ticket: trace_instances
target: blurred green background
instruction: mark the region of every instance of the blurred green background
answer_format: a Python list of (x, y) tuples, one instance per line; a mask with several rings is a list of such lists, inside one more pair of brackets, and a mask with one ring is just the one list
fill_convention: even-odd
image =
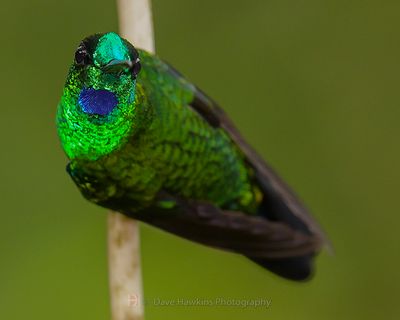
[[(153, 0), (157, 52), (218, 101), (233, 118), (244, 135), (299, 193), (328, 232), (337, 253), (333, 257), (323, 252), (317, 261), (317, 274), (310, 283), (299, 284), (282, 280), (240, 257), (193, 244), (144, 225), (141, 229), (145, 297), (149, 299), (226, 297), (241, 299), (264, 298), (273, 300), (269, 308), (208, 307), (161, 307), (150, 304), (146, 305), (146, 319), (374, 319), (383, 317), (387, 320), (400, 318), (400, 264), (399, 231), (400, 217), (398, 201), (400, 152), (399, 147), (400, 1), (331, 0), (203, 1)], [(83, 37), (91, 33), (117, 30), (117, 18), (113, 0), (74, 0), (64, 1), (32, 0), (3, 2), (0, 17), (1, 36), (0, 199), (0, 319), (109, 319), (106, 248), (106, 211), (87, 202), (82, 198), (65, 171), (66, 159), (60, 147), (55, 128), (55, 110), (75, 48)]]

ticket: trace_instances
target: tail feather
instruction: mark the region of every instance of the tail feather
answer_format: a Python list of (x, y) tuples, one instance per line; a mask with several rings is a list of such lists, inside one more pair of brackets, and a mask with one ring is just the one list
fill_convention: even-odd
[(267, 259), (253, 258), (249, 257), (249, 259), (261, 266), (278, 275), (285, 278), (296, 281), (301, 281), (308, 280), (312, 277), (313, 273), (313, 255), (307, 255), (303, 256), (290, 258), (278, 259)]

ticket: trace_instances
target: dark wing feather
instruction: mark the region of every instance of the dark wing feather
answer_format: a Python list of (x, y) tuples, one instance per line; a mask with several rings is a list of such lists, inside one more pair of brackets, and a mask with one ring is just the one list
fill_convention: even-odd
[(212, 204), (200, 201), (183, 199), (160, 191), (156, 201), (174, 201), (175, 206), (169, 209), (153, 206), (145, 210), (133, 213), (131, 202), (120, 199), (117, 203), (113, 200), (98, 204), (121, 212), (129, 216), (190, 240), (209, 246), (242, 254), (257, 259), (267, 258), (272, 259), (293, 257), (313, 253), (319, 245), (318, 239), (297, 231), (282, 223), (269, 221), (261, 217), (248, 215), (238, 212), (222, 210)]
[(121, 212), (126, 215), (187, 239), (212, 247), (241, 254), (267, 269), (283, 277), (294, 280), (303, 280), (308, 279), (312, 272), (312, 258), (321, 245), (320, 239), (295, 229), (282, 222), (269, 221), (259, 216), (252, 216), (237, 212), (222, 210), (211, 204), (199, 201), (183, 199), (160, 192), (156, 201), (173, 201), (175, 206), (169, 209), (156, 206), (137, 212), (133, 210), (134, 206), (131, 200), (124, 198), (110, 200), (98, 203), (103, 206)]
[(193, 200), (188, 200), (161, 193), (158, 199), (173, 199), (177, 206), (171, 209), (162, 209), (152, 208), (139, 214), (139, 219), (167, 231), (181, 236), (187, 239), (210, 246), (242, 254), (256, 258), (277, 258), (297, 256), (314, 252), (319, 243), (314, 238), (292, 229), (286, 225), (278, 222), (271, 222), (261, 217), (251, 216), (238, 212), (222, 210), (209, 203)]

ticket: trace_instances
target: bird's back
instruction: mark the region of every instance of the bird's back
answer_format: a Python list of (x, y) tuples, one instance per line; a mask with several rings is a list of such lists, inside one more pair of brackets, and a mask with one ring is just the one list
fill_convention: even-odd
[(121, 150), (130, 166), (126, 169), (127, 177), (134, 176), (136, 183), (132, 185), (133, 179), (124, 182), (124, 189), (130, 183), (134, 197), (140, 197), (141, 190), (146, 192), (147, 200), (152, 196), (147, 191), (151, 189), (154, 194), (161, 189), (185, 198), (209, 201), (223, 208), (238, 209), (251, 213), (256, 211), (257, 204), (260, 199), (256, 199), (259, 193), (257, 188), (252, 182), (251, 171), (244, 162), (243, 155), (223, 129), (214, 128), (197, 113), (188, 103), (193, 100), (193, 86), (182, 77), (176, 75), (170, 67), (156, 57), (140, 50), (142, 69), (137, 80), (136, 100), (138, 109), (145, 109), (148, 116), (151, 120), (146, 127), (131, 139), (128, 145)]

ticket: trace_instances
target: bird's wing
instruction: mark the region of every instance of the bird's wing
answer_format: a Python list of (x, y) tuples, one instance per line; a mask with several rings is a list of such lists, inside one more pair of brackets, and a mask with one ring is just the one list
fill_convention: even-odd
[(318, 237), (296, 230), (284, 222), (270, 221), (262, 217), (245, 214), (241, 212), (223, 210), (209, 203), (193, 200), (183, 199), (160, 191), (155, 203), (172, 203), (172, 206), (161, 206), (156, 204), (145, 210), (135, 211), (133, 201), (127, 198), (111, 199), (97, 204), (123, 213), (128, 216), (139, 220), (186, 239), (212, 247), (241, 254), (267, 269), (283, 277), (293, 280), (304, 280), (310, 277), (313, 271), (312, 262), (314, 254), (321, 248), (321, 241)]
[[(226, 114), (209, 98), (201, 91), (184, 79), (178, 72), (166, 65), (159, 64), (162, 72), (168, 72), (170, 76), (178, 78), (186, 90), (192, 90), (192, 100), (187, 102), (187, 106), (199, 113), (211, 126), (221, 128), (226, 131), (241, 151), (247, 163), (253, 168), (256, 180), (264, 195), (262, 209), (265, 213), (265, 217), (248, 215), (241, 212), (223, 210), (209, 203), (184, 199), (168, 194), (164, 191), (160, 192), (153, 206), (145, 210), (138, 211), (132, 199), (127, 197), (109, 198), (103, 201), (96, 201), (100, 205), (115, 210), (190, 240), (214, 247), (242, 254), (276, 273), (288, 278), (299, 280), (307, 278), (311, 271), (311, 263), (312, 257), (322, 246), (325, 238), (321, 229), (303, 205), (286, 185), (251, 147), (247, 144)], [(71, 176), (79, 183), (80, 176), (70, 171)], [(172, 205), (158, 205), (164, 203), (171, 203)]]
[[(329, 242), (322, 229), (315, 219), (311, 215), (307, 209), (287, 185), (244, 139), (236, 127), (224, 111), (210, 98), (195, 86), (189, 85), (193, 93), (193, 98), (189, 105), (203, 117), (211, 126), (221, 128), (226, 131), (232, 140), (242, 152), (248, 165), (252, 167), (255, 173), (255, 178), (264, 195), (263, 211), (266, 211), (266, 216), (272, 220), (280, 222), (288, 225), (294, 229), (307, 234), (319, 240), (320, 245), (325, 244), (329, 246)], [(172, 67), (168, 65), (170, 74), (178, 78), (186, 79)]]
[(183, 199), (161, 192), (157, 198), (164, 200), (174, 200), (175, 206), (170, 209), (151, 208), (139, 214), (140, 219), (167, 231), (181, 236), (190, 240), (214, 247), (243, 254), (250, 257), (259, 258), (281, 258), (297, 256), (314, 252), (319, 245), (316, 239), (298, 231), (294, 230), (285, 224), (278, 222), (272, 222), (257, 216), (252, 216), (235, 211), (223, 210), (207, 202)]

